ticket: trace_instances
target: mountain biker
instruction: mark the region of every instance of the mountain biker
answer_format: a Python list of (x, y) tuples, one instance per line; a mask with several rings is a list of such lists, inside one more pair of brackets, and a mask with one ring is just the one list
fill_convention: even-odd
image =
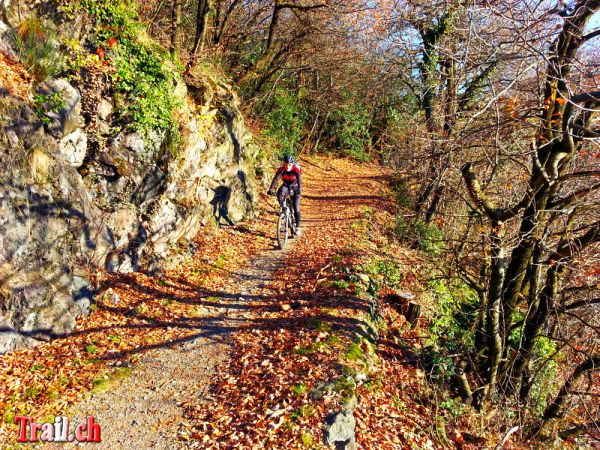
[(294, 212), (294, 216), (296, 221), (297, 235), (300, 235), (300, 199), (302, 191), (301, 169), (295, 162), (294, 157), (288, 154), (283, 157), (283, 166), (277, 169), (275, 176), (268, 191), (269, 196), (275, 194), (274, 189), (279, 180), (282, 179), (283, 183), (277, 192), (278, 201), (282, 207), (286, 197), (291, 194)]

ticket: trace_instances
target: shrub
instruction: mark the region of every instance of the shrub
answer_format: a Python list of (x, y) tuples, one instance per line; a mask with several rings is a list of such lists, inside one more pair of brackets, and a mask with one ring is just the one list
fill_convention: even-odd
[(451, 398), (448, 398), (440, 403), (440, 408), (442, 408), (452, 420), (455, 420), (461, 416), (462, 416), (468, 412), (468, 407), (464, 403), (459, 400)]
[(123, 45), (117, 46), (114, 52), (114, 59), (116, 71), (113, 75), (116, 91), (125, 94), (127, 101), (120, 109), (119, 113), (121, 120), (134, 130), (141, 132), (147, 136), (150, 131), (159, 129), (168, 131), (176, 142), (179, 138), (179, 129), (173, 114), (176, 105), (173, 97), (174, 75), (165, 69), (166, 53), (156, 48), (152, 49), (135, 40), (123, 40)]
[(87, 14), (93, 19), (94, 33), (101, 36), (103, 33), (110, 32), (111, 29), (120, 34), (130, 34), (126, 37), (131, 37), (135, 36), (135, 27), (142, 29), (142, 25), (138, 22), (137, 3), (135, 0), (55, 0), (59, 7), (59, 11), (71, 20), (83, 13)]
[(305, 119), (305, 113), (299, 103), (298, 97), (284, 89), (279, 89), (275, 94), (270, 106), (270, 110), (266, 115), (267, 127), (266, 134), (271, 138), (278, 142), (280, 146), (279, 156), (286, 154), (296, 155), (302, 141)]
[(65, 106), (61, 92), (54, 92), (50, 94), (38, 94), (34, 96), (33, 103), (34, 101), (33, 109), (36, 115), (44, 125), (50, 123), (50, 119), (47, 115), (48, 112), (57, 112)]
[(552, 396), (555, 394), (558, 387), (557, 377), (559, 368), (559, 364), (556, 358), (557, 346), (554, 341), (544, 336), (539, 336), (534, 345), (534, 352), (535, 358), (533, 362), (532, 372), (537, 374), (536, 378), (531, 387), (529, 398), (531, 402), (534, 414), (539, 418), (541, 418), (548, 403)]
[(428, 378), (429, 380), (444, 383), (451, 379), (451, 377), (455, 375), (456, 369), (453, 359), (446, 354), (447, 349), (428, 346), (421, 353), (421, 359)]
[[(536, 417), (541, 418), (548, 403), (558, 388), (557, 378), (559, 367), (559, 363), (560, 353), (557, 354), (557, 346), (555, 342), (544, 336), (539, 336), (536, 340), (534, 346), (534, 356), (529, 370), (535, 377), (531, 385), (528, 398), (533, 413)], [(508, 343), (510, 350), (516, 352), (521, 345), (522, 331), (522, 326), (512, 330), (509, 336)], [(525, 318), (525, 314), (519, 311), (515, 311), (514, 316), (514, 322), (518, 323)]]
[(372, 259), (362, 264), (361, 265), (359, 270), (382, 282), (383, 283), (392, 288), (397, 288), (402, 281), (403, 277), (398, 265), (392, 261), (383, 259), (379, 259)]
[(371, 160), (368, 151), (371, 139), (369, 131), (371, 119), (370, 114), (365, 107), (359, 104), (352, 104), (354, 105), (341, 109), (334, 110), (331, 119), (331, 123), (329, 132), (334, 141), (334, 145), (341, 153), (351, 157), (360, 162), (365, 162)]
[(64, 70), (64, 62), (63, 58), (58, 51), (58, 43), (55, 30), (49, 24), (43, 23), (40, 19), (33, 17), (20, 24), (15, 37), (15, 43), (21, 60), (26, 69), (32, 76), (36, 82), (41, 82), (47, 79), (55, 76)]
[(406, 184), (403, 178), (397, 175), (392, 181), (391, 186), (395, 201), (398, 206), (405, 208), (411, 208), (413, 202), (412, 195), (409, 188)]
[(406, 220), (401, 213), (397, 218), (396, 229), (396, 233), (401, 240), (416, 244), (418, 248), (433, 256), (438, 256), (445, 251), (445, 246), (443, 241), (444, 237), (443, 231), (436, 224), (428, 224), (419, 220), (411, 222)]
[(431, 301), (436, 308), (429, 329), (433, 346), (437, 348), (443, 347), (453, 352), (462, 347), (472, 347), (474, 343), (474, 337), (470, 327), (476, 319), (476, 314), (479, 301), (478, 294), (460, 280), (454, 279), (450, 280), (433, 280), (428, 283)]

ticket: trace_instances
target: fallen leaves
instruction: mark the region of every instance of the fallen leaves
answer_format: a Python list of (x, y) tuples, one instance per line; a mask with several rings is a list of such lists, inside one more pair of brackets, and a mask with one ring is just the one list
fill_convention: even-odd
[[(0, 361), (0, 401), (4, 433), (15, 433), (9, 417), (15, 414), (59, 414), (81, 399), (107, 371), (134, 364), (145, 351), (160, 347), (177, 348), (198, 338), (206, 329), (207, 319), (220, 320), (226, 313), (238, 321), (231, 333), (231, 354), (227, 364), (218, 368), (212, 387), (200, 398), (184, 398), (178, 404), (184, 411), (183, 421), (164, 425), (174, 429), (185, 448), (299, 449), (304, 448), (323, 448), (323, 426), (327, 414), (338, 409), (354, 395), (359, 398), (355, 413), (359, 448), (404, 449), (410, 444), (419, 448), (435, 448), (432, 438), (433, 413), (420, 405), (414, 395), (422, 381), (414, 367), (404, 363), (403, 350), (391, 340), (383, 339), (375, 350), (364, 341), (355, 342), (366, 327), (370, 304), (355, 294), (338, 269), (345, 265), (358, 264), (365, 252), (378, 251), (389, 244), (379, 229), (392, 219), (393, 207), (387, 195), (372, 195), (380, 191), (382, 174), (377, 166), (358, 166), (348, 161), (314, 159), (305, 163), (304, 234), (286, 253), (285, 264), (276, 267), (269, 281), (260, 286), (260, 296), (247, 293), (226, 294), (233, 273), (248, 263), (253, 255), (273, 249), (275, 215), (264, 215), (250, 223), (198, 237), (196, 256), (163, 275), (154, 277), (139, 273), (123, 275), (102, 275), (102, 283), (111, 289), (98, 300), (93, 315), (79, 320), (73, 335), (5, 356)], [(392, 329), (395, 312), (384, 305), (382, 312)], [(322, 192), (345, 192), (343, 197), (324, 196)], [(331, 173), (345, 173), (344, 177), (332, 177)], [(392, 250), (405, 257), (400, 248)]]
[[(97, 300), (90, 316), (78, 319), (75, 329), (70, 336), (43, 343), (33, 348), (8, 353), (0, 358), (0, 415), (3, 419), (0, 425), (0, 436), (16, 436), (16, 426), (11, 423), (15, 415), (30, 415), (37, 419), (62, 414), (72, 405), (81, 400), (87, 392), (99, 385), (105, 374), (111, 375), (119, 368), (134, 365), (141, 354), (154, 348), (165, 347), (176, 347), (194, 338), (204, 329), (206, 317), (219, 316), (219, 308), (225, 300), (217, 298), (227, 280), (227, 274), (219, 272), (213, 261), (228, 248), (232, 250), (225, 265), (228, 271), (244, 265), (252, 255), (271, 244), (267, 238), (248, 241), (248, 234), (231, 229), (217, 231), (218, 236), (210, 235), (199, 236), (195, 243), (199, 249), (197, 257), (163, 275), (154, 277), (139, 273), (120, 275), (99, 274), (101, 284), (111, 287)], [(192, 281), (185, 274), (195, 274)], [(267, 226), (257, 221), (256, 226)]]
[(26, 71), (24, 67), (21, 63), (14, 61), (8, 56), (0, 52), (0, 86), (8, 91), (9, 94), (22, 100), (26, 101), (30, 101), (33, 79)]

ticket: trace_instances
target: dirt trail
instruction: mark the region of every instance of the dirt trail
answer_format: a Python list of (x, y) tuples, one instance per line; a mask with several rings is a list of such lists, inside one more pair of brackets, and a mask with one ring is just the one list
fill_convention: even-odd
[[(275, 250), (267, 250), (256, 258), (245, 268), (231, 277), (218, 300), (219, 307), (213, 309), (204, 324), (198, 323), (195, 327), (200, 331), (199, 336), (175, 345), (171, 348), (160, 348), (147, 352), (136, 365), (130, 376), (124, 377), (118, 384), (109, 382), (107, 390), (97, 393), (71, 410), (71, 423), (84, 422), (87, 415), (94, 415), (96, 422), (102, 425), (102, 447), (113, 449), (137, 448), (142, 449), (176, 449), (178, 432), (188, 425), (182, 420), (183, 412), (182, 405), (191, 399), (200, 401), (210, 385), (218, 366), (226, 363), (230, 336), (238, 328), (246, 325), (255, 317), (253, 312), (238, 307), (246, 301), (269, 294), (267, 287), (271, 275), (282, 263), (286, 257), (285, 253)], [(96, 444), (72, 444), (55, 448), (77, 448)]]
[[(191, 425), (183, 420), (185, 406), (202, 402), (220, 366), (226, 368), (229, 350), (236, 331), (258, 325), (266, 311), (277, 311), (280, 307), (275, 298), (281, 293), (273, 282), (273, 276), (284, 274), (286, 265), (301, 266), (306, 263), (306, 257), (297, 258), (295, 248), (302, 245), (301, 255), (313, 252), (320, 259), (327, 258), (361, 214), (361, 208), (371, 205), (383, 191), (381, 170), (376, 166), (357, 166), (349, 163), (330, 160), (317, 160), (303, 163), (304, 183), (305, 189), (302, 204), (304, 234), (299, 240), (291, 242), (284, 252), (276, 250), (274, 239), (266, 239), (262, 249), (245, 267), (227, 276), (220, 290), (207, 299), (206, 293), (199, 289), (196, 296), (188, 296), (194, 287), (191, 281), (186, 291), (187, 301), (201, 304), (202, 317), (195, 318), (185, 325), (195, 332), (187, 338), (175, 341), (146, 351), (133, 368), (130, 375), (109, 382), (105, 391), (96, 391), (86, 400), (74, 406), (69, 412), (71, 423), (84, 420), (87, 415), (93, 415), (102, 428), (102, 449), (160, 449), (189, 448), (189, 444), (180, 440), (181, 432)], [(273, 204), (272, 209), (261, 217), (263, 232), (252, 228), (252, 224), (241, 226), (241, 232), (249, 235), (271, 233), (274, 238), (276, 211)], [(310, 292), (316, 280), (300, 279), (290, 281), (292, 290)], [(99, 444), (73, 444), (66, 445), (44, 445), (43, 448), (76, 448)], [(201, 250), (195, 257), (202, 257)]]

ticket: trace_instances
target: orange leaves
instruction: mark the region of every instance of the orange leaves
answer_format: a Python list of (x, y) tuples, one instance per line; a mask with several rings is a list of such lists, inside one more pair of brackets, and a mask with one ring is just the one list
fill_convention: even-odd
[(109, 49), (112, 49), (118, 45), (118, 42), (116, 38), (114, 37), (112, 37), (107, 40), (107, 44)]
[[(135, 362), (143, 352), (156, 347), (168, 347), (179, 341), (185, 341), (199, 332), (194, 326), (199, 326), (206, 317), (216, 315), (224, 300), (216, 297), (232, 272), (247, 261), (250, 256), (261, 248), (266, 248), (270, 242), (266, 237), (249, 241), (250, 233), (229, 229), (218, 233), (218, 239), (213, 235), (201, 236), (195, 241), (200, 250), (196, 257), (183, 266), (175, 268), (161, 277), (152, 277), (139, 273), (120, 275), (99, 274), (99, 282), (111, 288), (98, 297), (91, 315), (78, 320), (73, 334), (65, 338), (43, 343), (37, 347), (7, 354), (0, 357), (0, 416), (26, 412), (39, 419), (41, 414), (48, 415), (59, 414), (79, 400), (107, 370)], [(12, 430), (15, 426), (4, 420), (0, 426), (0, 434), (6, 426)], [(215, 266), (222, 254), (223, 268)], [(232, 385), (237, 384), (237, 379), (232, 378)]]
[(13, 61), (10, 57), (0, 52), (0, 85), (6, 89), (7, 89), (10, 94), (22, 100), (27, 101), (31, 91), (31, 86), (33, 81), (31, 76), (26, 71), (24, 67), (21, 63)]

